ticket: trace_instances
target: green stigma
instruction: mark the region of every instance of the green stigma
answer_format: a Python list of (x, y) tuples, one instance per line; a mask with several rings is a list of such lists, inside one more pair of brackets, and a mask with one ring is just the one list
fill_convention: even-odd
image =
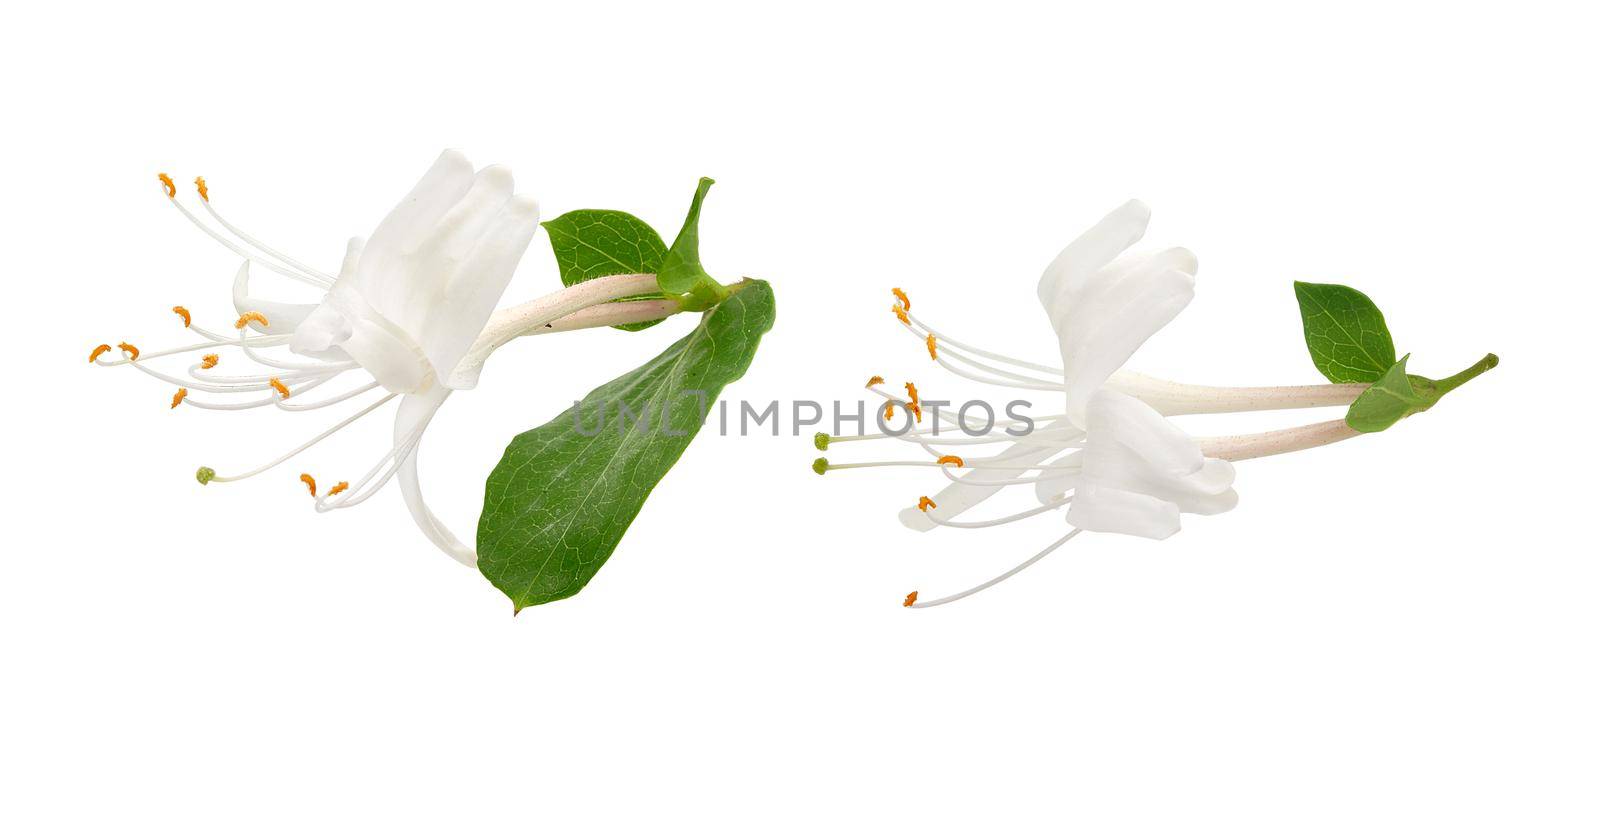
[(211, 467), (201, 466), (196, 470), (195, 477), (201, 485), (206, 485), (216, 476), (216, 472)]
[(828, 448), (830, 440), (830, 435), (824, 432), (817, 432), (814, 437), (814, 444), (817, 449), (825, 452)]
[(818, 457), (812, 465), (812, 470), (819, 475), (824, 475), (828, 469), (829, 464), (827, 459)]

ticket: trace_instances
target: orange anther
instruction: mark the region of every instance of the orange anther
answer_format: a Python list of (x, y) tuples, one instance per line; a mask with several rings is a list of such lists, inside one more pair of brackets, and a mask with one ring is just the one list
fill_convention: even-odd
[(870, 378), (866, 384), (867, 389), (876, 385), (883, 384), (885, 380), (880, 376), (875, 375)]
[(176, 194), (176, 188), (174, 183), (168, 174), (163, 172), (158, 174), (158, 178), (163, 185), (169, 198), (174, 198)]
[(927, 348), (931, 359), (937, 360), (938, 358), (936, 337), (930, 333), (927, 337), (926, 342)]
[(913, 405), (919, 403), (920, 399), (919, 394), (913, 382), (906, 382), (904, 385), (907, 391)]
[(209, 202), (209, 197), (207, 185), (203, 177), (195, 177), (194, 182), (199, 194), (205, 201)]
[(310, 474), (302, 473), (299, 477), (300, 481), (306, 484), (312, 496), (316, 497), (316, 481)]
[(901, 323), (910, 326), (910, 321), (904, 307), (899, 304), (894, 304), (891, 309)]
[(897, 287), (891, 291), (899, 301), (904, 311), (908, 311), (911, 307), (909, 299), (904, 291)]
[(210, 369), (215, 367), (219, 361), (219, 354), (211, 353), (213, 354), (205, 354), (202, 359), (200, 365), (201, 369)]
[(124, 352), (129, 361), (135, 361), (139, 356), (140, 352), (138, 348), (126, 342), (119, 343), (118, 348)]
[(172, 396), (171, 408), (174, 409), (178, 407), (187, 395), (188, 392), (186, 388), (181, 388)]
[(107, 344), (100, 344), (93, 349), (89, 358), (89, 363), (95, 363), (100, 356), (112, 350), (111, 346)]
[(936, 462), (941, 465), (952, 464), (958, 467), (964, 467), (964, 462), (960, 457), (952, 455), (946, 455), (940, 457)]
[(892, 402), (885, 405), (884, 416), (884, 421), (892, 421), (896, 407), (896, 405)]
[(918, 598), (918, 591), (912, 591), (904, 597), (903, 607), (913, 607)]
[(916, 422), (920, 423), (922, 416), (922, 410), (919, 402), (913, 401), (908, 406), (914, 416)]
[(327, 496), (331, 497), (343, 492), (349, 488), (348, 482), (342, 481), (333, 486), (329, 491)]
[(269, 380), (270, 386), (275, 390), (280, 393), (281, 397), (285, 399), (289, 398), (291, 394), (289, 388), (281, 382), (279, 378), (274, 377)]
[(921, 511), (926, 512), (930, 507), (936, 509), (937, 507), (936, 503), (927, 496), (921, 496), (917, 504), (917, 508)]
[(172, 311), (183, 319), (185, 327), (191, 327), (192, 319), (190, 312), (182, 306), (173, 306)]
[(234, 324), (236, 329), (243, 330), (247, 324), (253, 321), (264, 327), (270, 326), (268, 320), (262, 313), (255, 311), (250, 311), (241, 314)]

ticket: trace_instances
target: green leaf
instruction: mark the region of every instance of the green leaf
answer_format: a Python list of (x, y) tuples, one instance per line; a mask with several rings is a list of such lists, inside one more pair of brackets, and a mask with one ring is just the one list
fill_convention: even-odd
[(1335, 383), (1377, 382), (1395, 362), (1395, 348), (1381, 312), (1364, 293), (1343, 285), (1310, 283), (1295, 281), (1294, 288), (1301, 312), (1306, 343), (1316, 367), (1326, 378)]
[[(608, 559), (650, 492), (684, 452), (722, 388), (744, 374), (763, 334), (772, 327), (775, 314), (774, 296), (766, 281), (748, 280), (733, 287), (730, 296), (704, 315), (696, 329), (644, 365), (595, 389), (579, 404), (548, 423), (516, 437), (488, 479), (477, 538), (480, 571), (512, 600), (516, 610), (577, 594)], [(624, 406), (641, 417), (631, 424), (618, 415)]]
[[(548, 233), (564, 285), (569, 286), (603, 276), (657, 272), (668, 249), (659, 234), (645, 222), (625, 212), (610, 210), (576, 210), (542, 223)], [(641, 330), (657, 324), (661, 319), (614, 326), (624, 330)], [(630, 301), (664, 298), (656, 292), (617, 300)]]
[(1410, 414), (1426, 409), (1431, 403), (1418, 394), (1405, 370), (1409, 354), (1397, 362), (1352, 403), (1345, 418), (1346, 422), (1352, 429), (1363, 432), (1376, 432), (1384, 430)]
[(1461, 372), (1445, 379), (1435, 380), (1405, 373), (1409, 354), (1399, 360), (1351, 404), (1344, 421), (1353, 429), (1362, 432), (1376, 432), (1385, 430), (1407, 416), (1430, 409), (1447, 393), (1498, 365), (1498, 357), (1491, 353)]
[(677, 237), (663, 259), (656, 280), (664, 293), (682, 297), (685, 310), (700, 310), (714, 305), (727, 296), (727, 289), (705, 271), (701, 263), (699, 253), (698, 221), (705, 196), (714, 182), (711, 178), (701, 178), (684, 223)]

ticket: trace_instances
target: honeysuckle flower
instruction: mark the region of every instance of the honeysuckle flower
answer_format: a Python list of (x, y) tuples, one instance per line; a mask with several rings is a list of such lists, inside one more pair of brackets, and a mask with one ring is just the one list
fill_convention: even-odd
[[(1180, 384), (1122, 370), (1141, 345), (1179, 314), (1193, 299), (1198, 259), (1183, 247), (1125, 255), (1144, 235), (1151, 213), (1142, 203), (1130, 200), (1073, 241), (1047, 266), (1036, 291), (1059, 342), (1060, 365), (1024, 360), (948, 337), (912, 314), (909, 296), (896, 287), (893, 313), (909, 333), (925, 344), (934, 363), (958, 376), (996, 387), (1061, 393), (1063, 408), (1048, 415), (971, 425), (965, 415), (934, 409), (929, 427), (898, 432), (818, 437), (816, 445), (892, 437), (918, 444), (933, 460), (834, 464), (819, 458), (817, 472), (888, 465), (932, 467), (948, 479), (949, 485), (900, 512), (901, 523), (915, 530), (989, 527), (1063, 509), (1071, 531), (1022, 564), (977, 587), (938, 600), (919, 601), (914, 592), (905, 605), (923, 607), (951, 602), (992, 586), (1038, 561), (1082, 531), (1109, 532), (1162, 540), (1180, 531), (1180, 514), (1212, 515), (1231, 510), (1237, 502), (1231, 461), (1325, 444), (1357, 434), (1341, 420), (1262, 434), (1193, 439), (1167, 418), (1174, 415), (1349, 405), (1366, 385), (1325, 385), (1258, 388), (1221, 388)], [(1039, 506), (990, 520), (962, 521), (957, 517), (1015, 485), (1033, 485)], [(886, 406), (920, 410), (928, 402), (887, 391), (875, 380), (867, 388), (886, 399)], [(982, 457), (951, 453), (986, 444), (1001, 445), (999, 452)]]
[[(195, 474), (201, 484), (240, 481), (281, 465), (363, 417), (398, 400), (391, 445), (371, 469), (355, 479), (320, 488), (312, 474), (299, 474), (321, 512), (362, 504), (396, 476), (413, 519), (429, 539), (455, 559), (472, 565), (476, 555), (434, 516), (423, 499), (417, 469), (418, 446), (435, 413), (453, 391), (474, 388), (489, 352), (518, 336), (624, 323), (677, 312), (656, 300), (605, 306), (612, 299), (654, 291), (654, 276), (645, 274), (599, 278), (499, 313), (494, 309), (539, 225), (537, 202), (514, 192), (513, 176), (502, 166), (475, 170), (460, 152), (446, 151), (366, 239), (351, 239), (337, 273), (326, 273), (281, 253), (234, 226), (217, 213), (204, 178), (194, 179), (200, 203), (210, 222), (183, 204), (170, 177), (159, 176), (170, 202), (191, 222), (242, 259), (233, 281), (234, 335), (199, 326), (183, 305), (172, 309), (200, 343), (145, 353), (124, 341), (121, 359), (106, 359), (110, 345), (96, 346), (89, 361), (102, 366), (126, 365), (177, 387), (170, 405), (232, 411), (272, 406), (283, 412), (307, 412), (350, 402), (360, 409), (274, 460), (245, 472), (223, 475), (203, 466)], [(317, 288), (323, 294), (316, 303), (289, 303), (260, 298), (251, 289), (253, 267)], [(178, 376), (148, 366), (162, 357), (204, 352)], [(212, 372), (221, 364), (235, 362), (232, 353), (252, 364), (249, 373)]]

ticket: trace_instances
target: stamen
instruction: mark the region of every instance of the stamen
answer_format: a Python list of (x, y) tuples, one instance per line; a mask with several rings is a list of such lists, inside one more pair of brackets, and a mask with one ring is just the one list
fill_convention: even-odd
[(307, 485), (310, 492), (311, 496), (316, 497), (316, 481), (310, 474), (302, 473), (299, 477), (300, 481)]
[(952, 464), (959, 468), (965, 466), (964, 462), (959, 456), (949, 455), (945, 455), (938, 458), (937, 462), (942, 465), (948, 464)]
[(278, 377), (274, 377), (269, 380), (269, 385), (280, 394), (283, 399), (289, 398), (291, 394), (289, 389)]
[(204, 178), (198, 176), (194, 179), (194, 183), (201, 198), (205, 201), (209, 202), (209, 197), (207, 185)]
[(870, 378), (866, 384), (867, 389), (876, 385), (883, 384), (885, 380), (881, 376), (875, 375)]
[(914, 590), (906, 595), (903, 602), (903, 607), (913, 607), (917, 601), (919, 592)]
[(909, 311), (911, 309), (911, 305), (909, 299), (904, 291), (897, 287), (891, 291), (899, 301), (905, 311)]
[(171, 403), (171, 408), (176, 409), (182, 402), (188, 393), (187, 388), (179, 388), (179, 390), (173, 395)]
[(892, 404), (886, 406), (884, 413), (884, 421), (892, 421), (896, 407), (896, 406)]
[(918, 404), (920, 400), (919, 394), (913, 382), (906, 382), (904, 385), (908, 393), (908, 395), (912, 404)]
[(937, 508), (937, 504), (931, 499), (925, 495), (920, 497), (916, 507), (925, 514), (929, 508)]
[(249, 311), (240, 315), (234, 325), (236, 329), (243, 330), (247, 324), (253, 321), (258, 323), (263, 327), (271, 326), (267, 319), (262, 313), (255, 311)]
[(168, 199), (174, 198), (176, 194), (176, 188), (174, 183), (167, 173), (163, 172), (158, 174), (158, 178), (164, 186)]
[(206, 485), (216, 477), (216, 472), (210, 467), (202, 466), (197, 469), (195, 477), (201, 485)]
[(819, 475), (824, 475), (829, 469), (829, 461), (825, 458), (817, 458), (812, 465), (812, 470)]
[(89, 358), (89, 363), (95, 363), (99, 357), (111, 351), (112, 347), (108, 344), (100, 344), (93, 349)]
[(926, 338), (926, 346), (932, 360), (938, 360), (937, 343), (935, 334), (929, 333)]
[(920, 424), (922, 417), (922, 410), (919, 402), (913, 400), (908, 406), (914, 416), (916, 422)]
[[(927, 608), (954, 602), (985, 590), (1009, 578), (1036, 563), (1080, 533), (1082, 529), (1076, 528), (1024, 562), (1002, 574), (973, 588), (945, 597), (919, 604), (914, 608)], [(908, 600), (916, 594), (914, 591)], [(905, 604), (910, 607), (911, 603)]]
[(334, 496), (343, 492), (349, 488), (349, 483), (345, 481), (341, 481), (333, 486), (329, 491), (327, 496)]
[(824, 432), (817, 432), (814, 436), (814, 444), (818, 451), (826, 451), (829, 445), (831, 439), (830, 435)]
[(219, 362), (219, 355), (214, 353), (209, 354), (205, 354), (202, 359), (200, 365), (201, 369), (207, 370), (215, 367)]
[(126, 354), (126, 358), (130, 361), (134, 361), (138, 359), (140, 351), (137, 347), (125, 342), (121, 342), (117, 347)]
[(899, 304), (894, 304), (891, 309), (901, 323), (910, 326), (910, 320), (904, 307)]

